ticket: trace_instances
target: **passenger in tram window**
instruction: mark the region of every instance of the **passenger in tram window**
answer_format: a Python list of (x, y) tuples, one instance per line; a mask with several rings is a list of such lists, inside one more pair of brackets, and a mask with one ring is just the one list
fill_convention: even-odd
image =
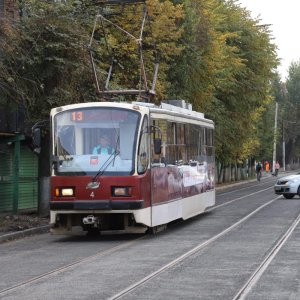
[(156, 154), (154, 153), (153, 144), (152, 146), (152, 162), (151, 162), (153, 167), (158, 167), (156, 166), (162, 167), (166, 166), (165, 151), (165, 145), (162, 145), (162, 150), (160, 154)]
[(93, 154), (102, 154), (111, 155), (115, 151), (113, 147), (111, 145), (110, 140), (107, 134), (104, 134), (100, 136), (99, 145), (95, 146), (93, 149), (92, 155)]

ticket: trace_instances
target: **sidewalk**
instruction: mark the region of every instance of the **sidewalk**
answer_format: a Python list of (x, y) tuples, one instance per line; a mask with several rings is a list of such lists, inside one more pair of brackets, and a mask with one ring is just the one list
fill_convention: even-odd
[[(255, 182), (258, 180), (255, 178), (250, 178), (252, 179), (247, 179), (239, 181), (234, 182), (230, 182), (221, 184), (218, 184), (216, 188), (216, 191), (221, 191), (227, 188), (228, 188), (241, 185), (246, 184), (250, 182)], [(275, 181), (276, 177), (273, 177), (271, 172), (267, 173), (264, 170), (262, 174), (261, 181), (262, 181), (268, 178), (274, 178)], [(282, 171), (281, 174), (283, 173)], [(285, 171), (284, 174), (286, 173)]]

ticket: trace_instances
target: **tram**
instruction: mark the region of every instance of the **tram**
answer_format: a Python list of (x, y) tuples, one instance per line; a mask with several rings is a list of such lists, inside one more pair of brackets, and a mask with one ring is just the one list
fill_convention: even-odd
[(186, 102), (179, 100), (181, 107), (166, 103), (158, 106), (150, 103), (134, 102), (130, 103), (102, 102), (74, 104), (51, 109), (52, 164), (51, 177), (50, 217), (51, 232), (55, 234), (74, 233), (78, 231), (99, 232), (115, 232), (142, 233), (148, 230), (153, 231), (163, 228), (170, 222), (179, 219), (185, 220), (201, 213), (215, 204), (215, 191), (214, 124), (201, 113), (193, 111)]

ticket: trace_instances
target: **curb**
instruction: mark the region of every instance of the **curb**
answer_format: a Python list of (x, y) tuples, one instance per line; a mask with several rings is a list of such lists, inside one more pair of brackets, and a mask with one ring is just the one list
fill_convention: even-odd
[(5, 242), (23, 238), (26, 237), (37, 234), (41, 234), (44, 233), (49, 232), (50, 226), (51, 225), (45, 225), (39, 227), (27, 229), (22, 231), (9, 233), (0, 236), (0, 244)]

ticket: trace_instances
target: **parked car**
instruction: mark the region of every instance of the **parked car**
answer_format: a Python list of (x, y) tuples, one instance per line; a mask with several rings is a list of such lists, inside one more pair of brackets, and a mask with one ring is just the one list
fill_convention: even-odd
[(287, 199), (290, 199), (297, 195), (300, 197), (300, 171), (298, 174), (286, 176), (279, 179), (278, 180), (274, 186), (275, 194), (282, 195)]

